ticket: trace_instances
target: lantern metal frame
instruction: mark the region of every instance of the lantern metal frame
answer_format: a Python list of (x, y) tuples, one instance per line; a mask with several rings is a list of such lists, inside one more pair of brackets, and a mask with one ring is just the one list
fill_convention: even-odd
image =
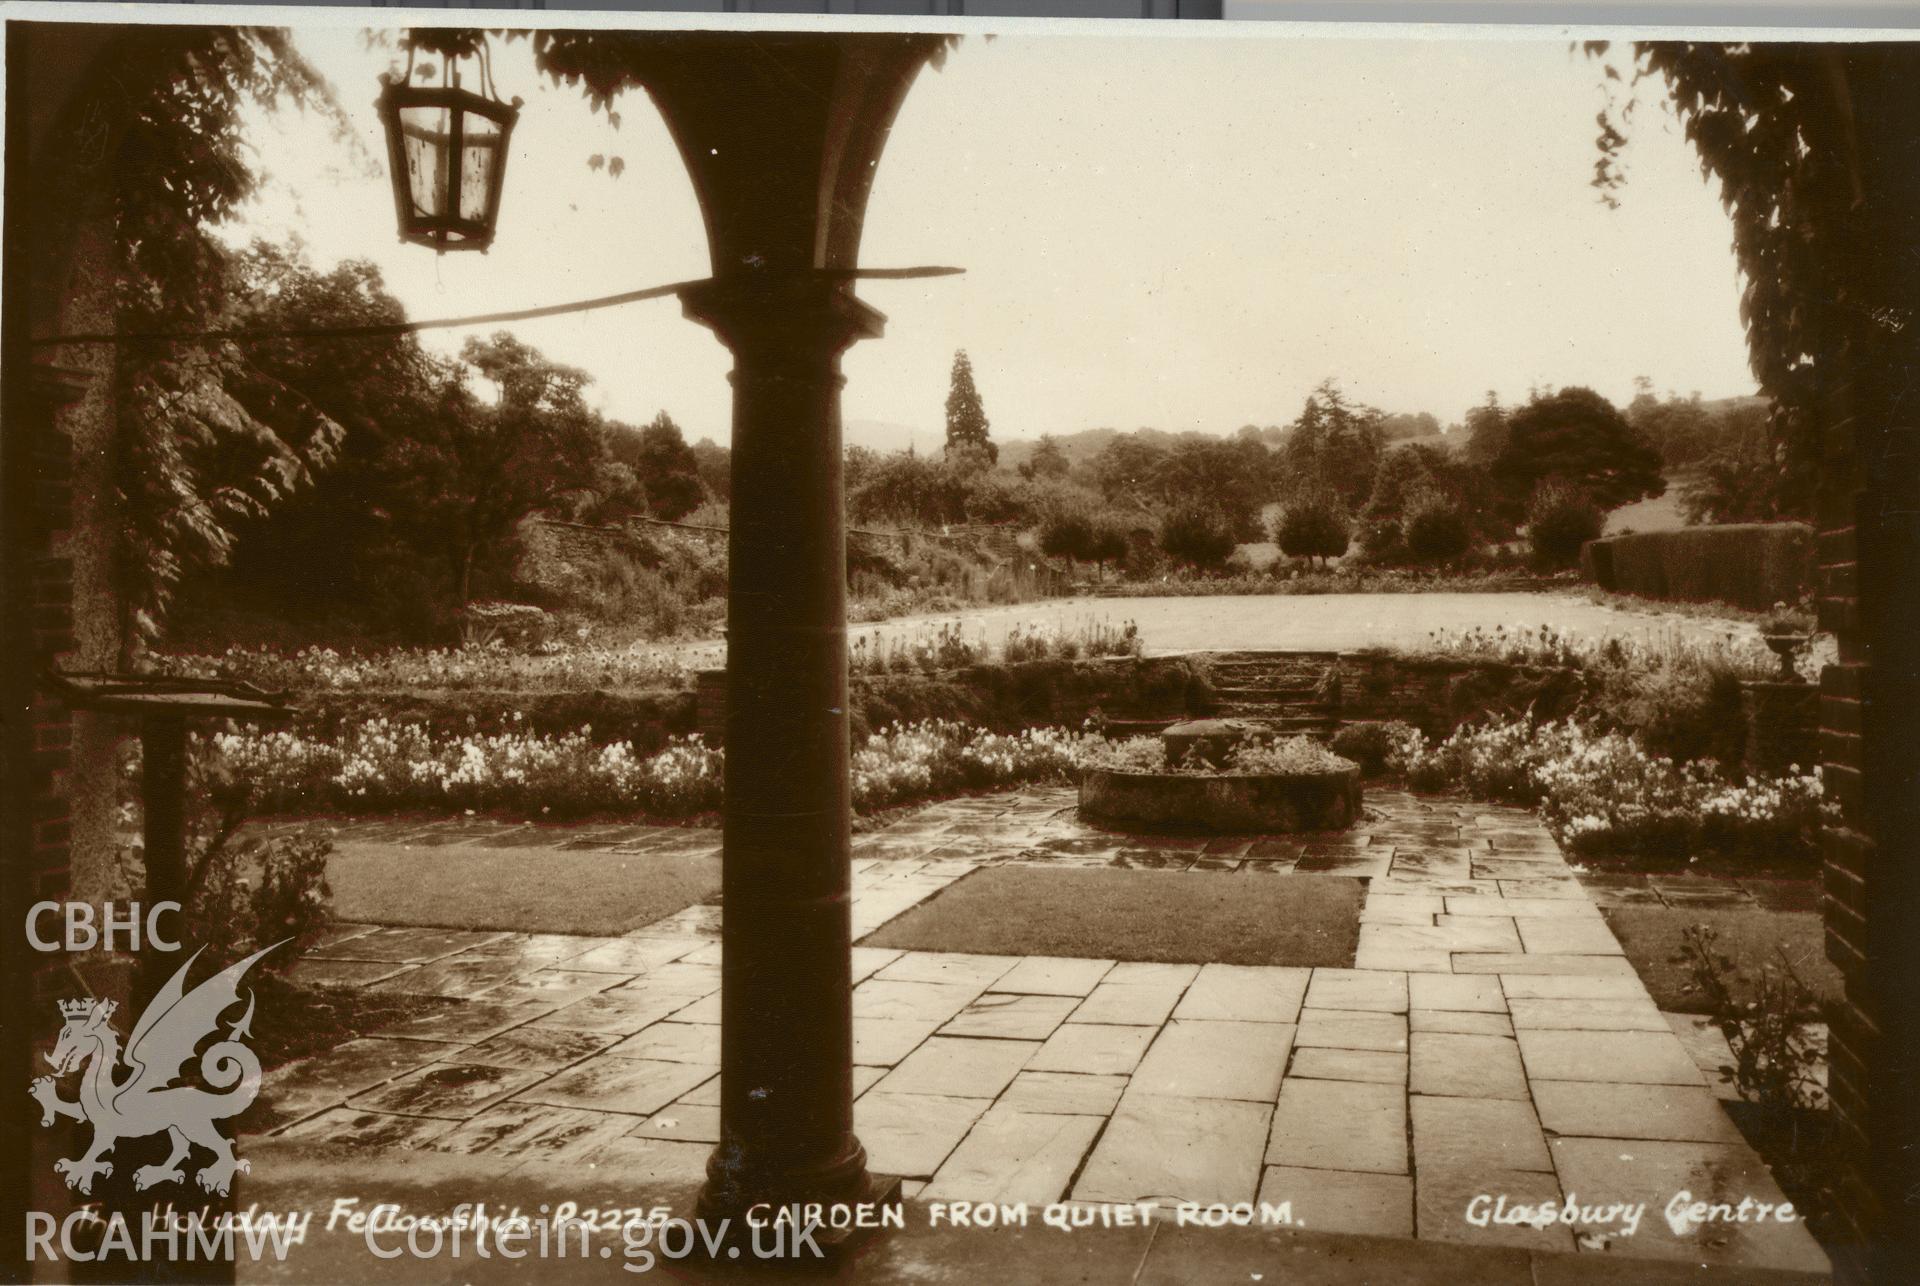
[[(405, 73), (382, 75), (383, 90), (376, 104), (386, 131), (390, 174), (401, 241), (430, 247), (442, 255), (449, 250), (488, 250), (496, 233), (508, 150), (522, 100), (501, 101), (494, 89), (488, 48), (484, 41), (472, 55), (478, 64), (481, 93), (461, 87), (456, 55), (443, 54), (441, 84), (417, 85), (413, 83), (415, 50), (410, 46)], [(434, 145), (445, 150), (438, 163), (446, 167), (446, 210), (423, 211), (415, 201), (407, 155), (409, 128), (401, 113), (418, 108), (439, 108), (448, 112), (445, 139)], [(466, 146), (466, 117), (481, 117), (498, 128), (498, 139), (479, 217), (461, 217), (460, 180)]]

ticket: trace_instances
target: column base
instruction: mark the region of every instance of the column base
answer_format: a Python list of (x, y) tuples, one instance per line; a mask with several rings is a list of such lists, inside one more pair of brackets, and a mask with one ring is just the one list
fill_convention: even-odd
[[(861, 1254), (889, 1228), (904, 1228), (902, 1181), (899, 1177), (865, 1174), (856, 1196), (828, 1204), (827, 1210), (800, 1204), (782, 1208), (762, 1204), (731, 1211), (715, 1210), (708, 1190), (703, 1188), (695, 1208), (695, 1217), (705, 1222), (707, 1235), (714, 1238), (710, 1243), (696, 1237), (703, 1258), (715, 1263), (778, 1262), (791, 1270), (833, 1272)], [(725, 1236), (718, 1236), (715, 1226), (721, 1218), (727, 1221)]]

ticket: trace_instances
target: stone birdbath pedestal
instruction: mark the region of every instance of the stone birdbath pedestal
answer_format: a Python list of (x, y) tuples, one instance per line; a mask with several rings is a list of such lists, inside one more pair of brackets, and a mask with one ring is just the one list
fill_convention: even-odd
[[(1362, 812), (1359, 767), (1312, 743), (1304, 743), (1297, 756), (1280, 756), (1280, 765), (1270, 768), (1256, 757), (1249, 763), (1240, 762), (1242, 747), (1272, 744), (1279, 736), (1269, 726), (1249, 720), (1215, 719), (1174, 724), (1161, 734), (1162, 764), (1154, 769), (1096, 763), (1084, 770), (1080, 786), (1080, 812), (1088, 818), (1133, 830), (1197, 830), (1225, 833), (1275, 833), (1347, 829)], [(1290, 757), (1301, 761), (1297, 769), (1286, 765)]]

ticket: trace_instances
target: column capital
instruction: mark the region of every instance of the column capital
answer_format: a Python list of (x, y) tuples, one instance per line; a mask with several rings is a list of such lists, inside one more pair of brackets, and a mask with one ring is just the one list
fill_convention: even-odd
[(835, 362), (857, 340), (881, 336), (886, 316), (854, 296), (851, 281), (825, 275), (744, 273), (701, 283), (679, 292), (685, 316), (710, 328), (737, 357), (793, 367), (796, 374), (816, 371), (821, 362)]

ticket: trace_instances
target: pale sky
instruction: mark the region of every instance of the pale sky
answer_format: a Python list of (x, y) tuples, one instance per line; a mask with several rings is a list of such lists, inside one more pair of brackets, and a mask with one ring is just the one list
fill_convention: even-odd
[[(846, 358), (845, 418), (912, 426), (923, 450), (938, 442), (953, 349), (968, 348), (995, 436), (1003, 440), (1102, 426), (1219, 432), (1290, 420), (1318, 380), (1337, 375), (1353, 395), (1387, 409), (1457, 419), (1491, 387), (1512, 401), (1534, 384), (1585, 384), (1624, 404), (1635, 376), (1711, 397), (1751, 393), (1728, 222), (1674, 123), (1643, 109), (1630, 148), (1622, 209), (1603, 209), (1590, 186), (1602, 73), (1557, 34), (1497, 41), (1275, 38), (1256, 29), (1246, 36), (971, 36), (912, 88), (879, 168), (862, 254), (866, 266), (961, 265), (966, 276), (917, 282), (864, 281), (859, 293), (889, 316), (886, 337), (857, 345)], [(373, 259), (414, 318), (553, 303), (706, 275), (705, 239), (685, 171), (648, 99), (629, 91), (617, 132), (580, 95), (537, 76), (524, 42), (494, 49), (500, 91), (526, 99), (508, 168), (499, 236), (489, 255), (446, 254), (398, 244), (374, 99), (392, 55), (339, 28), (301, 31), (296, 41), (337, 87), (367, 148), (357, 162), (313, 122), (286, 120), (257, 130), (260, 165), (273, 179), (242, 232), (303, 239), (322, 267), (351, 255)], [(692, 437), (727, 438), (730, 359), (716, 340), (667, 300), (513, 326), (527, 342), (594, 375), (598, 406), (635, 423), (667, 408)], [(588, 169), (593, 153), (625, 158), (622, 178)], [(429, 334), (428, 344), (452, 352), (470, 331)]]

